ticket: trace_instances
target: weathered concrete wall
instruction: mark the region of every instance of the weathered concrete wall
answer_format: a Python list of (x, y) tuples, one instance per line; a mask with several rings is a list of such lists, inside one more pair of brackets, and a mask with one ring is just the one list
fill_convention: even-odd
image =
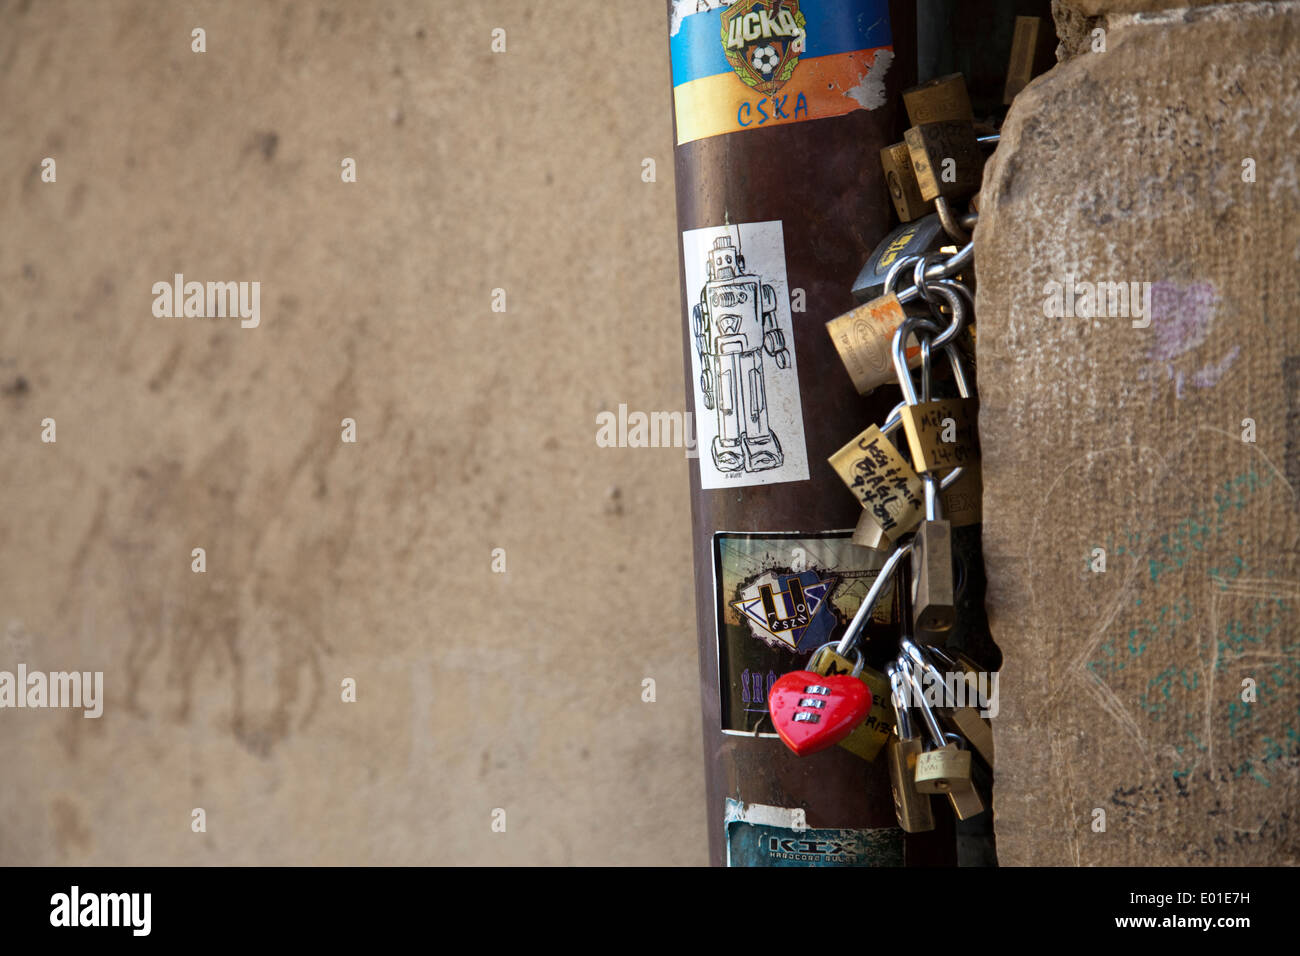
[(1216, 16), (1217, 12), (1203, 8), (1216, 8), (1251, 0), (1052, 0), (1052, 9), (1059, 41), (1058, 59), (1064, 60), (1081, 53), (1092, 52), (1094, 28), (1108, 29), (1113, 25), (1121, 25), (1137, 18), (1170, 16), (1192, 20), (1205, 15)]
[[(1107, 53), (1078, 55), (1035, 82), (1017, 98), (985, 180), (978, 231), (981, 414), (990, 623), (1005, 656), (997, 744), (996, 822), (1000, 860), (1008, 864), (1294, 863), (1300, 860), (1297, 808), (1300, 741), (1300, 647), (1296, 641), (1300, 588), (1300, 327), (1294, 312), (1300, 288), (1300, 174), (1294, 154), (1300, 102), (1300, 3), (1242, 4), (1137, 19), (1109, 17)], [(1150, 317), (1059, 317), (1047, 303), (1054, 286), (1087, 282), (1151, 282)]]
[[(210, 2), (113, 2), (0, 3), (0, 482), (0, 668), (103, 670), (108, 701), (98, 721), (65, 711), (0, 710), (0, 863), (705, 863), (706, 856), (686, 464), (682, 449), (598, 449), (595, 416), (603, 409), (680, 410), (682, 385), (666, 31), (661, 4)], [(261, 281), (261, 324), (153, 317), (151, 285), (179, 272), (196, 281)], [(357, 183), (341, 182), (341, 158), (357, 159)], [(193, 547), (207, 548), (207, 573), (191, 573)], [(207, 53), (190, 52), (193, 27), (207, 29)], [(340, 442), (342, 418), (357, 420), (357, 443)], [(57, 443), (40, 442), (43, 418), (57, 420)], [(57, 182), (41, 182), (42, 158), (56, 158)], [(642, 158), (657, 159), (657, 183), (642, 182)], [(207, 833), (190, 831), (194, 807), (207, 810)], [(341, 702), (343, 678), (357, 680), (357, 703)], [(491, 53), (493, 28), (507, 30), (507, 52)], [(630, 59), (627, 37), (643, 40), (648, 60)], [(492, 312), (492, 289), (506, 289), (507, 312)], [(507, 809), (507, 832), (491, 832), (496, 807)], [(657, 680), (657, 702), (642, 703), (645, 677)], [(491, 571), (496, 547), (506, 549), (506, 574)]]

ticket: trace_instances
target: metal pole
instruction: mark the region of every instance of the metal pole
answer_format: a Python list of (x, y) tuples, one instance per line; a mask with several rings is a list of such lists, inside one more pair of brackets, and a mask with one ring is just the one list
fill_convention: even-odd
[[(668, 2), (673, 64), (676, 178), (688, 410), (695, 412), (699, 456), (690, 465), (695, 572), (711, 862), (778, 863), (782, 814), (767, 830), (734, 819), (757, 805), (801, 812), (809, 834), (832, 828), (856, 831), (865, 849), (853, 863), (898, 863), (902, 848), (884, 756), (871, 763), (838, 747), (800, 759), (774, 738), (762, 712), (770, 679), (806, 660), (779, 629), (765, 643), (758, 599), (748, 611), (743, 596), (769, 574), (766, 613), (782, 617), (783, 607), (782, 581), (805, 572), (811, 608), (820, 574), (835, 575), (825, 554), (847, 554), (843, 539), (825, 539), (824, 532), (855, 527), (861, 509), (827, 464), (827, 458), (867, 424), (885, 419), (896, 396), (858, 396), (836, 354), (824, 323), (854, 307), (850, 287), (865, 258), (893, 225), (878, 152), (902, 137), (900, 92), (915, 78), (915, 10), (912, 0), (700, 0)], [(909, 857), (949, 863), (951, 822), (907, 845)], [(797, 13), (802, 20), (802, 47), (788, 29)], [(834, 619), (837, 638), (848, 619)], [(764, 832), (776, 842), (754, 842)]]

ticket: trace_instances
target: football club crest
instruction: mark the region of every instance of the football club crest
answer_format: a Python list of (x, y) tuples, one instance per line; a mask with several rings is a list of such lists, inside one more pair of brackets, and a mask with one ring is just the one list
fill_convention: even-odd
[(744, 618), (754, 636), (773, 646), (781, 646), (798, 653), (810, 651), (825, 641), (835, 623), (830, 612), (821, 613), (830, 588), (830, 582), (820, 579), (815, 572), (806, 571), (795, 574), (767, 573), (758, 578), (732, 605)]
[(721, 38), (726, 58), (742, 82), (762, 94), (770, 95), (781, 89), (790, 79), (806, 46), (805, 18), (799, 9), (799, 0), (735, 0), (721, 14)]

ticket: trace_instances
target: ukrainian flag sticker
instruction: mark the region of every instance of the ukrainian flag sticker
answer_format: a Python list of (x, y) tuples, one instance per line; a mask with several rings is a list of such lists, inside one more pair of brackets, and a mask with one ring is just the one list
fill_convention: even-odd
[(856, 109), (873, 109), (885, 103), (884, 78), (893, 57), (887, 0), (676, 0), (671, 16), (670, 41), (678, 145), (721, 134), (842, 115)]

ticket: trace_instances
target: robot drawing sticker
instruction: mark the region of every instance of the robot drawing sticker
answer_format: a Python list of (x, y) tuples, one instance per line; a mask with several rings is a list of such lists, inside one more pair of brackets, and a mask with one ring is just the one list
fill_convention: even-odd
[(777, 221), (691, 230), (683, 234), (687, 290), (699, 289), (689, 315), (692, 348), (701, 484), (705, 489), (806, 480), (808, 469), (789, 304), (781, 223)]

